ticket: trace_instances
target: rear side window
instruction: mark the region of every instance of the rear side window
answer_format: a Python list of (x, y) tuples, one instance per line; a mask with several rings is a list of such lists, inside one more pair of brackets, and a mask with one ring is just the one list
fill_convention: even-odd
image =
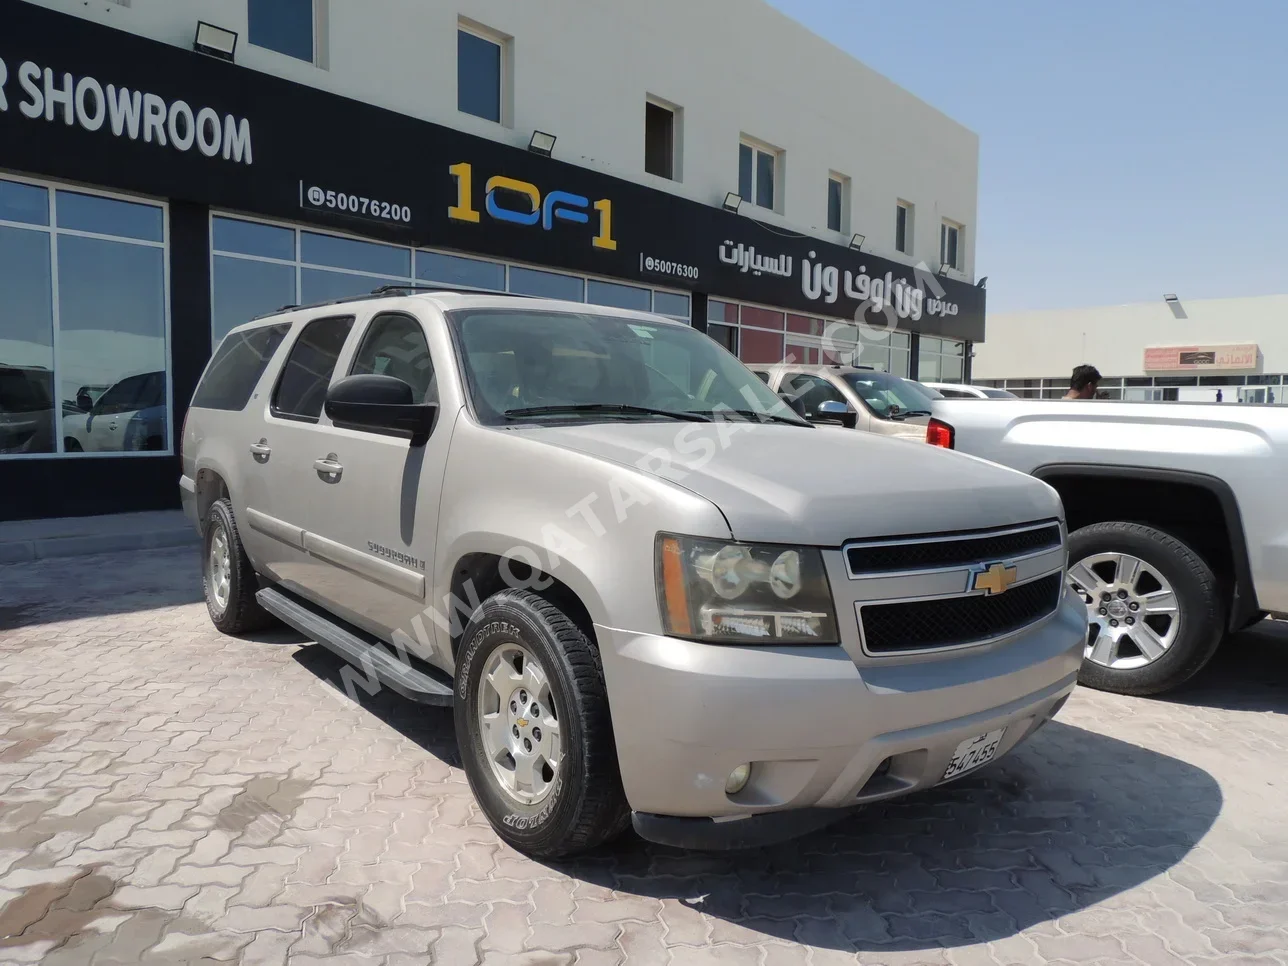
[(354, 321), (353, 316), (316, 319), (307, 324), (292, 347), (273, 395), (272, 410), (274, 415), (285, 418), (316, 422), (321, 414), (327, 390), (340, 354)]
[(291, 327), (288, 322), (228, 334), (220, 344), (197, 389), (191, 407), (198, 408), (239, 411), (244, 408), (272, 356)]

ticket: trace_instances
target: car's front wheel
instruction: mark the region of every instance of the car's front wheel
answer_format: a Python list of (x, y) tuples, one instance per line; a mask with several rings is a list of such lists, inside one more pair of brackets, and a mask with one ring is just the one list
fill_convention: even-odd
[(529, 591), (507, 590), (490, 597), (475, 611), (463, 637), (456, 674), (455, 729), (467, 776), (478, 802), (501, 838), (514, 848), (536, 858), (551, 859), (586, 851), (619, 835), (628, 825), (629, 813), (622, 788), (601, 663), (594, 643), (556, 606)]
[(1088, 607), (1089, 630), (1078, 682), (1096, 689), (1132, 695), (1156, 694), (1175, 688), (1191, 678), (1209, 661), (1223, 638), (1225, 609), (1219, 585), (1208, 563), (1189, 546), (1169, 534), (1147, 526), (1123, 522), (1105, 522), (1082, 528), (1069, 536), (1069, 581)]

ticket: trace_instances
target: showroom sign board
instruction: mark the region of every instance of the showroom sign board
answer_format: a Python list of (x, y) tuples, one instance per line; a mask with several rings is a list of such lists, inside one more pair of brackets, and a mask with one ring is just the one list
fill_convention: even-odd
[(1177, 346), (1149, 347), (1144, 350), (1144, 371), (1227, 370), (1248, 370), (1257, 368), (1259, 351), (1257, 343), (1207, 346)]
[(985, 292), (966, 282), (809, 236), (787, 234), (750, 217), (503, 143), (424, 121), (19, 0), (0, 0), (0, 168), (243, 213), (328, 227), (394, 243), (445, 249), (765, 304), (804, 314), (897, 325), (906, 330), (976, 342), (984, 337)]

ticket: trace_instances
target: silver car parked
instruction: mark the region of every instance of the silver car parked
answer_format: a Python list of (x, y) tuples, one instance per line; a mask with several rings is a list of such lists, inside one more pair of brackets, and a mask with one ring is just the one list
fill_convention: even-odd
[(285, 312), (236, 327), (219, 346), (199, 384), (182, 434), (183, 505), (204, 536), (204, 580), (209, 613), (219, 629), (237, 634), (276, 616), (346, 658), (340, 679), (452, 708), (465, 771), (483, 809), (504, 841), (535, 857), (567, 855), (608, 841), (632, 823), (645, 838), (686, 847), (737, 847), (780, 840), (844, 816), (849, 808), (949, 781), (1009, 751), (1054, 716), (1074, 685), (1086, 623), (1085, 608), (1065, 590), (1065, 528), (1055, 492), (1033, 478), (968, 457), (868, 434), (817, 431), (723, 348), (683, 324), (624, 310), (506, 296), (402, 291)]
[(752, 366), (753, 370), (770, 388), (792, 401), (793, 406), (812, 422), (823, 424), (832, 423), (877, 434), (924, 441), (932, 404), (937, 395), (929, 393), (920, 384), (869, 367), (837, 365), (804, 365), (784, 363), (770, 366)]

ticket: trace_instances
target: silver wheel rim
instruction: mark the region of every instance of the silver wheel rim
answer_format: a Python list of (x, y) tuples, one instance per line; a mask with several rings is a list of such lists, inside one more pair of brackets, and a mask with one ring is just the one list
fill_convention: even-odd
[(217, 525), (212, 536), (208, 559), (211, 593), (218, 608), (222, 611), (227, 607), (230, 595), (231, 571), (231, 559), (229, 543), (226, 532), (221, 525)]
[(1125, 553), (1101, 553), (1085, 557), (1070, 568), (1069, 583), (1082, 597), (1087, 607), (1089, 626), (1084, 658), (1093, 663), (1113, 670), (1131, 670), (1152, 664), (1163, 656), (1178, 638), (1182, 624), (1178, 600), (1173, 587), (1159, 570), (1140, 558)]
[(524, 805), (538, 805), (551, 794), (556, 781), (561, 760), (561, 731), (547, 675), (540, 663), (528, 649), (517, 643), (507, 642), (495, 649), (488, 658), (479, 686), (477, 716), (484, 751), (498, 786), (514, 801)]

